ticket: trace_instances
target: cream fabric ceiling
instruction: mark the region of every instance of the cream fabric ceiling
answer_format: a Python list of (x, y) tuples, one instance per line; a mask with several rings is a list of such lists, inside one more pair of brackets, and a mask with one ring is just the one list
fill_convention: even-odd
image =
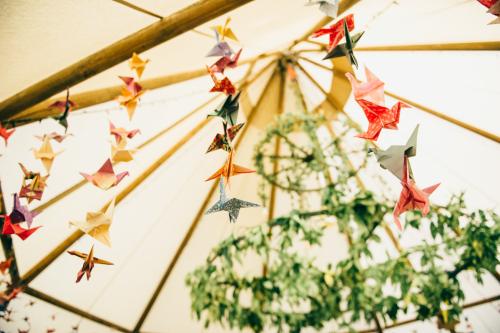
[[(74, 285), (74, 276), (82, 263), (64, 254), (31, 283), (33, 287), (84, 310), (131, 329), (148, 300), (186, 231), (211, 184), (202, 181), (225, 160), (222, 153), (204, 154), (208, 142), (219, 129), (216, 121), (212, 121), (117, 207), (112, 230), (112, 250), (96, 244), (97, 256), (111, 259), (116, 266), (95, 268), (91, 281)], [(2, 75), (1, 100), (91, 53), (152, 23), (156, 20), (111, 1), (98, 0), (38, 1), (0, 1), (0, 68)], [(388, 90), (499, 135), (500, 111), (497, 101), (500, 90), (497, 80), (500, 63), (500, 52), (357, 52), (360, 63), (368, 66), (385, 82)], [(500, 203), (500, 150), (497, 144), (412, 108), (402, 114), (401, 131), (385, 133), (380, 145), (385, 146), (404, 141), (416, 123), (420, 123), (419, 155), (413, 160), (419, 183), (425, 185), (440, 181), (444, 184), (433, 197), (436, 203), (446, 200), (450, 193), (466, 190), (468, 201), (472, 207), (497, 208)], [(109, 154), (108, 119), (127, 127), (141, 127), (142, 135), (131, 142), (138, 145), (208, 99), (209, 77), (204, 77), (150, 92), (144, 97), (132, 123), (128, 122), (124, 112), (111, 102), (84, 109), (70, 117), (70, 131), (76, 136), (55, 147), (65, 151), (56, 159), (44, 200), (49, 199), (80, 179), (78, 172), (95, 170)], [(500, 26), (486, 26), (492, 19), (476, 1), (450, 0), (399, 0), (397, 5), (388, 0), (363, 0), (353, 8), (358, 27), (368, 29), (360, 45), (381, 45), (486, 41), (500, 41)], [(180, 259), (143, 327), (144, 332), (222, 332), (218, 326), (205, 331), (190, 315), (188, 290), (184, 285), (184, 276), (204, 260), (210, 248), (232, 232), (239, 233), (266, 220), (267, 209), (244, 210), (237, 224), (230, 226), (223, 213), (204, 217)], [(269, 51), (282, 50), (323, 17), (317, 9), (303, 6), (303, 0), (257, 0), (231, 13), (233, 27), (244, 48), (243, 58)], [(25, 272), (73, 231), (66, 223), (71, 219), (81, 219), (87, 211), (96, 209), (120, 189), (103, 192), (91, 186), (86, 186), (38, 216), (36, 223), (45, 226), (25, 242), (14, 239), (20, 274)], [(143, 77), (148, 78), (199, 68), (210, 62), (204, 55), (213, 43), (209, 38), (190, 32), (142, 54), (152, 60)], [(51, 119), (19, 128), (6, 149), (1, 148), (0, 178), (5, 196), (18, 190), (22, 178), (16, 162), (22, 161), (35, 170), (40, 167), (29, 149), (39, 144), (33, 135), (60, 129)], [(136, 155), (135, 161), (116, 167), (131, 173), (122, 188), (205, 117), (206, 111), (218, 104), (217, 100)], [(271, 83), (272, 94), (267, 96), (237, 154), (238, 165), (252, 166), (253, 145), (262, 137), (263, 126), (275, 116), (278, 81)], [(79, 318), (39, 301), (30, 313), (35, 327), (40, 330), (52, 325), (65, 332)], [(500, 325), (500, 320), (496, 306), (491, 304), (465, 311), (478, 332), (494, 332)], [(126, 64), (121, 64), (71, 89), (75, 92), (118, 84), (117, 75), (129, 73)], [(476, 285), (466, 273), (461, 279), (466, 287), (467, 302), (500, 294), (500, 286), (489, 276), (483, 286)], [(326, 237), (324, 248), (317, 254), (320, 261), (341, 259), (348, 245), (333, 228)], [(258, 175), (235, 177), (231, 192), (242, 199), (257, 202)], [(163, 16), (192, 3), (184, 0), (167, 1), (135, 0), (136, 4)], [(311, 110), (324, 101), (322, 94), (300, 72), (299, 80)], [(302, 65), (329, 91), (331, 82), (331, 73), (301, 60)], [(418, 323), (388, 332), (436, 332), (435, 323)], [(272, 69), (247, 89), (253, 104), (271, 75)], [(83, 319), (80, 332), (106, 332), (110, 330)], [(364, 116), (351, 100), (346, 107), (347, 112), (366, 127)], [(375, 165), (363, 178), (374, 191), (381, 192), (380, 183), (371, 182), (371, 172), (385, 176)], [(406, 232), (400, 239), (402, 246), (410, 246), (425, 236)], [(290, 204), (285, 196), (278, 192), (277, 213), (287, 213)], [(92, 243), (89, 237), (84, 237), (71, 248), (85, 251)], [(387, 176), (389, 196), (397, 197), (398, 183)], [(227, 73), (234, 80), (241, 79), (248, 65)], [(205, 32), (223, 17), (197, 28)], [(306, 53), (307, 57), (319, 62), (322, 54)], [(377, 253), (395, 250), (389, 246), (373, 249)], [(20, 308), (29, 297), (23, 295), (18, 303)], [(48, 318), (57, 311), (57, 320), (52, 323)], [(296, 49), (314, 47), (303, 42)], [(269, 60), (262, 60), (253, 71), (257, 70)], [(240, 113), (244, 120), (248, 107)]]

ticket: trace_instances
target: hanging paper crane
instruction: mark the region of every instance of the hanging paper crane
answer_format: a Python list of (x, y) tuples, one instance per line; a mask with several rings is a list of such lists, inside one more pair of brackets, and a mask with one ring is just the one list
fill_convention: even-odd
[(149, 59), (145, 60), (143, 60), (134, 52), (131, 59), (129, 61), (129, 65), (130, 69), (135, 71), (137, 75), (138, 78), (140, 79), (144, 70), (146, 66), (149, 61)]
[(116, 175), (113, 169), (113, 166), (110, 159), (107, 159), (98, 171), (91, 175), (85, 173), (79, 172), (83, 177), (96, 186), (102, 189), (106, 190), (110, 188), (119, 184), (125, 176), (129, 175), (128, 171), (117, 174)]
[(61, 125), (65, 128), (65, 133), (67, 132), (68, 124), (67, 118), (71, 109), (77, 106), (77, 104), (70, 100), (69, 97), (69, 90), (68, 88), (65, 101), (57, 101), (48, 106), (50, 107), (48, 108), (59, 108), (63, 114), (52, 118), (54, 119)]
[(95, 264), (109, 265), (113, 265), (112, 262), (94, 257), (94, 246), (92, 246), (88, 254), (77, 251), (66, 251), (70, 254), (78, 257), (84, 260), (82, 267), (77, 274), (76, 284), (80, 281), (85, 274), (88, 281), (91, 277), (91, 273), (93, 269)]
[(5, 146), (7, 146), (9, 137), (15, 132), (15, 129), (8, 130), (7, 128), (3, 127), (1, 123), (0, 124), (0, 135), (3, 139), (5, 143)]

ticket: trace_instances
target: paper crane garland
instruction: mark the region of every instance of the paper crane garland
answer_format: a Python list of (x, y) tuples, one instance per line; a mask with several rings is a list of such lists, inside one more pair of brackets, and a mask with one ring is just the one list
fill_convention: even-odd
[(107, 246), (111, 247), (111, 243), (109, 234), (109, 230), (112, 223), (115, 205), (115, 199), (113, 199), (99, 211), (95, 212), (87, 212), (85, 221), (70, 221), (69, 223), (100, 242)]
[(102, 189), (106, 190), (110, 188), (119, 184), (125, 176), (129, 175), (128, 171), (122, 172), (118, 174), (115, 174), (111, 160), (107, 159), (98, 171), (91, 175), (85, 173), (79, 172), (83, 177), (96, 186)]
[(402, 231), (402, 226), (399, 217), (404, 212), (412, 210), (420, 210), (425, 217), (430, 211), (429, 197), (436, 189), (440, 185), (439, 183), (421, 190), (417, 186), (414, 180), (409, 177), (408, 157), (405, 156), (403, 166), (403, 178), (401, 183), (403, 187), (398, 201), (393, 212), (393, 214), (397, 227)]
[(19, 197), (26, 198), (29, 204), (34, 200), (41, 200), (44, 190), (46, 186), (46, 182), (49, 175), (43, 176), (39, 173), (34, 172), (30, 171), (21, 163), (19, 163), (24, 176), (19, 194)]
[(141, 85), (135, 82), (134, 78), (130, 77), (124, 77), (120, 76), (120, 78), (125, 84), (121, 91), (121, 95), (117, 97), (117, 100), (120, 105), (126, 108), (130, 120), (132, 119), (136, 109), (141, 96), (145, 93)]
[(218, 108), (207, 116), (214, 116), (221, 117), (224, 122), (232, 126), (236, 125), (237, 117), (238, 117), (239, 103), (240, 92), (234, 96), (229, 94), (224, 101)]
[(70, 100), (69, 97), (69, 89), (68, 89), (66, 94), (66, 98), (65, 101), (57, 101), (50, 105), (48, 106), (51, 108), (58, 108), (62, 111), (62, 115), (52, 118), (54, 119), (61, 125), (65, 128), (65, 133), (67, 132), (68, 124), (67, 118), (71, 109), (77, 106), (77, 104)]
[[(391, 145), (388, 149), (384, 150), (375, 148), (370, 148), (369, 151), (374, 153), (376, 157), (382, 168), (386, 169), (402, 181), (404, 174), (404, 161), (406, 156), (408, 158), (416, 155), (417, 147), (417, 142), (418, 130), (419, 126), (417, 125), (413, 131), (410, 137), (405, 145)], [(409, 177), (413, 179), (410, 166), (408, 161)]]
[(215, 33), (216, 45), (207, 53), (206, 57), (216, 57), (214, 56), (223, 57), (228, 57), (235, 53), (234, 52), (226, 41), (220, 39), (219, 33), (216, 30)]
[(358, 103), (362, 108), (369, 122), (368, 130), (364, 133), (356, 135), (357, 137), (375, 141), (377, 140), (383, 128), (388, 129), (396, 129), (399, 122), (401, 109), (409, 106), (402, 102), (398, 102), (390, 109), (386, 107), (375, 104), (365, 100), (358, 100)]
[(328, 52), (332, 51), (339, 43), (345, 36), (344, 23), (346, 23), (348, 31), (352, 31), (355, 27), (354, 18), (354, 14), (349, 14), (344, 18), (335, 23), (328, 28), (323, 28), (318, 30), (313, 33), (312, 37), (315, 38), (328, 34), (329, 35), (329, 39)]
[(121, 140), (126, 138), (131, 139), (141, 132), (139, 129), (127, 130), (123, 128), (118, 128), (111, 122), (109, 122), (109, 128), (110, 134), (114, 136), (115, 138), (116, 143), (118, 144), (122, 141)]
[(232, 95), (234, 94), (236, 90), (234, 86), (230, 80), (226, 77), (225, 77), (221, 80), (220, 80), (216, 77), (215, 73), (211, 71), (209, 67), (207, 65), (207, 70), (209, 73), (215, 85), (211, 88), (210, 92), (222, 92), (227, 95)]
[(230, 151), (224, 165), (212, 175), (205, 180), (207, 181), (212, 180), (218, 178), (222, 176), (225, 180), (227, 185), (229, 185), (230, 179), (231, 176), (235, 176), (246, 173), (252, 173), (256, 170), (249, 169), (235, 164), (233, 164), (233, 159), (234, 151)]
[(130, 69), (135, 71), (137, 75), (138, 78), (140, 79), (146, 66), (149, 61), (149, 59), (145, 60), (143, 60), (134, 52), (130, 60), (129, 61), (129, 65)]
[(230, 198), (232, 199), (227, 198), (225, 193), (224, 186), (222, 179), (220, 179), (219, 182), (220, 197), (218, 201), (210, 208), (204, 214), (209, 214), (221, 211), (227, 211), (229, 215), (230, 222), (235, 223), (239, 215), (239, 212), (241, 208), (255, 207), (259, 207), (259, 205), (254, 203), (245, 201), (235, 198)]
[(356, 45), (364, 33), (365, 32), (358, 33), (351, 37), (346, 21), (344, 21), (344, 35), (346, 40), (344, 44), (340, 44), (333, 48), (323, 59), (324, 60), (338, 57), (347, 56), (352, 66), (358, 67), (358, 63), (353, 51)]
[[(227, 129), (226, 134), (216, 134), (216, 135), (213, 140), (206, 152), (207, 153), (215, 150), (222, 149), (228, 152), (232, 151), (231, 150), (231, 147), (230, 142), (234, 139), (241, 128), (243, 127), (244, 123), (243, 123), (236, 125)], [(224, 126), (225, 130), (226, 126)]]
[(224, 74), (225, 69), (228, 68), (235, 68), (239, 59), (242, 49), (240, 49), (236, 54), (232, 55), (224, 55), (211, 66), (210, 67), (210, 71), (214, 72), (215, 73), (219, 73)]
[(113, 265), (112, 262), (94, 257), (94, 247), (92, 246), (88, 254), (77, 251), (66, 251), (70, 254), (78, 257), (84, 260), (82, 267), (77, 274), (76, 284), (80, 281), (85, 274), (88, 281), (91, 277), (91, 273), (93, 269), (95, 264), (109, 265)]
[(380, 105), (385, 105), (384, 84), (380, 79), (376, 76), (366, 67), (365, 68), (366, 82), (360, 82), (350, 73), (345, 74), (349, 81), (350, 81), (354, 96), (357, 101), (361, 99)]
[(33, 150), (34, 152), (34, 156), (35, 158), (40, 160), (48, 174), (49, 173), (53, 164), (53, 162), (56, 156), (62, 152), (62, 151), (55, 153), (50, 142), (50, 138), (49, 137), (45, 137), (40, 148), (37, 150)]

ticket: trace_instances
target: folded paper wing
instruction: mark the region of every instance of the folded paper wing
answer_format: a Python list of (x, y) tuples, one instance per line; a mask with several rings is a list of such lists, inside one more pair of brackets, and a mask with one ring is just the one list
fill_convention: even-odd
[(15, 128), (10, 130), (7, 129), (3, 127), (2, 126), (0, 122), (0, 136), (4, 139), (5, 145), (6, 147), (8, 144), (8, 140), (11, 135), (15, 132)]
[(5, 215), (0, 217), (4, 217), (4, 221), (2, 230), (2, 234), (5, 235), (10, 235), (14, 234), (16, 235), (23, 240), (25, 240), (41, 227), (41, 226), (26, 229), (22, 227), (18, 224), (13, 224), (11, 221), (10, 217)]

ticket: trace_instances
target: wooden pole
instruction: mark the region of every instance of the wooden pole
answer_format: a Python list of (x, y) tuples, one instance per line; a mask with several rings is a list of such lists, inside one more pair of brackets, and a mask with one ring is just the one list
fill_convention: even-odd
[(104, 326), (111, 328), (120, 332), (129, 333), (129, 330), (117, 324), (111, 322), (82, 310), (62, 301), (57, 299), (38, 290), (34, 289), (30, 287), (25, 287), (23, 291), (25, 293), (43, 301), (67, 311), (84, 318)]
[[(73, 108), (73, 111), (113, 100), (121, 93), (122, 85), (117, 85), (109, 87), (93, 90), (71, 95), (71, 100), (75, 102), (77, 106)], [(144, 80), (140, 82), (144, 89), (152, 90), (183, 82), (203, 76), (208, 74), (206, 68), (201, 68), (195, 70), (187, 71), (168, 75)], [(51, 98), (16, 114), (11, 120), (20, 120), (28, 118), (30, 121), (22, 122), (23, 124), (39, 120), (45, 118), (58, 115), (61, 111), (48, 106), (62, 98)], [(277, 52), (265, 53), (239, 62), (240, 66), (245, 64), (254, 62), (277, 54)]]
[[(218, 184), (218, 180), (213, 183), (213, 184), (199, 209), (188, 230), (176, 251), (173, 258), (169, 263), (164, 273), (150, 299), (133, 330), (134, 333), (138, 333), (147, 318), (159, 295), (175, 266), (189, 242), (196, 229), (205, 213), (211, 198), (217, 189)], [(258, 100), (255, 105), (249, 113), (245, 127), (242, 130), (235, 145), (235, 149), (237, 149), (242, 141), (254, 117), (256, 112), (259, 108), (263, 99), (266, 94), (273, 79), (273, 77), (277, 72), (275, 71), (264, 88)]]
[(160, 44), (247, 3), (253, 0), (200, 0), (195, 3), (118, 41), (107, 47), (40, 81), (0, 103), (0, 120), (8, 119), (17, 113), (99, 73), (128, 59), (132, 52), (140, 53)]
[[(12, 259), (9, 269), (9, 273), (11, 278), (11, 283), (16, 284), (19, 280), (19, 274), (15, 252), (12, 239), (12, 235), (8, 235), (0, 234), (0, 238), (4, 254), (5, 260)], [(5, 206), (5, 202), (1, 185), (0, 181), (0, 215), (7, 214)], [(4, 220), (2, 217), (2, 221), (0, 224), (0, 230), (4, 229), (3, 228)]]

